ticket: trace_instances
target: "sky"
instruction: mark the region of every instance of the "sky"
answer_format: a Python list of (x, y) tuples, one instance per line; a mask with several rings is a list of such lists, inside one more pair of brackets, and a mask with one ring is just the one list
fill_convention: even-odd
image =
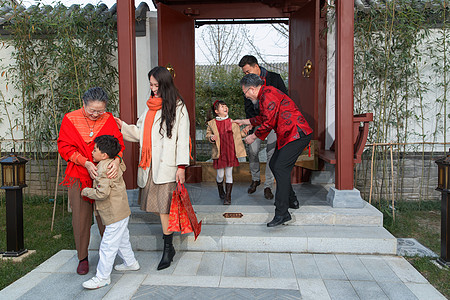
[[(251, 36), (253, 36), (254, 43), (262, 54), (264, 60), (269, 63), (276, 62), (288, 62), (288, 42), (283, 38), (273, 29), (271, 25), (263, 25), (247, 25)], [(113, 6), (116, 2), (116, 0), (94, 0), (90, 1), (86, 0), (61, 0), (57, 1), (53, 0), (40, 0), (39, 2), (48, 5), (54, 5), (59, 2), (60, 2), (66, 6), (70, 6), (73, 4), (79, 4), (83, 6), (89, 3), (94, 4), (104, 3), (109, 7)], [(201, 43), (200, 37), (205, 27), (205, 25), (195, 30), (196, 40), (196, 64), (208, 64), (209, 62), (202, 52), (198, 48)], [(244, 43), (243, 49), (240, 54), (242, 56), (248, 54), (255, 55), (254, 51), (248, 43)], [(138, 6), (142, 2), (146, 2), (151, 10), (156, 10), (153, 4), (152, 0), (135, 0), (135, 6)], [(17, 0), (27, 7), (37, 3), (39, 1), (31, 0)]]

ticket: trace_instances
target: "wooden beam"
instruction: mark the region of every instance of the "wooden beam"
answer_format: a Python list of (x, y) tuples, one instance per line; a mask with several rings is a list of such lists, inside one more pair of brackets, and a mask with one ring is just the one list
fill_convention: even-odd
[(354, 50), (354, 1), (336, 1), (336, 19), (337, 17), (336, 31), (336, 107), (335, 111), (336, 115), (336, 156), (335, 187), (339, 190), (353, 190), (353, 126), (353, 72)]
[[(118, 61), (119, 77), (119, 90), (120, 112), (120, 118), (128, 124), (135, 124), (137, 117), (137, 98), (136, 75), (136, 58), (135, 35), (135, 5), (134, 0), (121, 0), (117, 2)], [(135, 143), (125, 142), (124, 161), (127, 167), (126, 174), (124, 178), (127, 188), (132, 189), (137, 188), (138, 145)]]

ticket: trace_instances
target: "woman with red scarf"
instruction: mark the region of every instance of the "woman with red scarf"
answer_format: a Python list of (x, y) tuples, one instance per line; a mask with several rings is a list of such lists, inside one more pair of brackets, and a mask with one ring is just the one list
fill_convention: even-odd
[(173, 233), (168, 230), (170, 206), (173, 192), (176, 188), (178, 182), (185, 183), (185, 168), (189, 163), (189, 130), (190, 126), (188, 112), (186, 106), (174, 84), (172, 76), (166, 68), (159, 66), (152, 69), (147, 75), (150, 83), (151, 95), (147, 102), (147, 106), (144, 112), (139, 118), (136, 125), (129, 125), (120, 120), (116, 119), (121, 129), (124, 139), (128, 141), (140, 143), (140, 160), (138, 170), (137, 183), (140, 188), (139, 199), (142, 210), (159, 214), (163, 233), (164, 245), (162, 258), (157, 268), (159, 270), (169, 267), (175, 254), (175, 250), (172, 243)]
[[(88, 251), (88, 247), (90, 239), (90, 230), (92, 222), (93, 206), (94, 200), (81, 196), (81, 190), (86, 187), (92, 187), (93, 179), (98, 175), (96, 165), (93, 161), (92, 154), (95, 145), (94, 140), (97, 136), (104, 135), (112, 135), (119, 139), (122, 148), (119, 154), (109, 166), (108, 176), (114, 179), (117, 175), (122, 153), (124, 149), (123, 139), (112, 114), (106, 111), (108, 97), (105, 91), (99, 87), (95, 87), (86, 91), (82, 98), (84, 107), (66, 114), (63, 119), (57, 143), (59, 152), (62, 158), (67, 161), (67, 165), (65, 173), (65, 177), (62, 183), (68, 187), (68, 196), (72, 211), (72, 223), (75, 241), (79, 262), (77, 269), (78, 274), (83, 275), (89, 273)], [(100, 217), (96, 216), (98, 226), (101, 236), (103, 234), (105, 226), (103, 224)]]

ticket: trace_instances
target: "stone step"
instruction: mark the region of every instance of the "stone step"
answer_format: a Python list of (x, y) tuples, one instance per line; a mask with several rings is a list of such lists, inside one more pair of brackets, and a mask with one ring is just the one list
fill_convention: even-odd
[[(298, 226), (285, 225), (269, 228), (265, 225), (242, 224), (212, 225), (206, 224), (202, 226), (202, 231), (195, 242), (193, 233), (181, 235), (175, 232), (174, 245), (177, 250), (202, 251), (218, 251), (257, 252), (302, 253), (339, 253), (396, 255), (397, 242), (395, 237), (382, 227), (370, 226)], [(131, 243), (134, 250), (145, 251), (162, 250), (163, 246), (162, 232), (160, 224), (134, 223), (129, 225)], [(91, 228), (91, 236), (90, 249), (95, 250), (99, 248), (100, 236), (95, 224)]]
[[(351, 226), (383, 226), (383, 214), (371, 205), (367, 203), (364, 208), (345, 209), (341, 208), (333, 208), (329, 206), (302, 206), (296, 210), (290, 209), (293, 219), (290, 225), (302, 226), (303, 225), (328, 225)], [(202, 220), (204, 224), (213, 224), (217, 225), (224, 224), (266, 224), (272, 220), (274, 213), (274, 205), (263, 205), (259, 206), (249, 205), (233, 205), (229, 206), (219, 205), (194, 205), (194, 210), (196, 213), (198, 221)], [(160, 224), (159, 216), (141, 211), (139, 207), (131, 207), (132, 213), (129, 223), (141, 223)]]

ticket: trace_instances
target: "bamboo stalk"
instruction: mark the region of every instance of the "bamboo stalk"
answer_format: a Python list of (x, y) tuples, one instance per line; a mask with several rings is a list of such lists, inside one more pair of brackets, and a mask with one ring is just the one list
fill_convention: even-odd
[(58, 162), (57, 173), (55, 183), (54, 198), (52, 218), (51, 227), (51, 232), (53, 232), (54, 221), (55, 217), (56, 204), (57, 200), (56, 201), (57, 196), (58, 184), (59, 179), (60, 167), (61, 156), (58, 153)]
[(393, 162), (393, 149), (392, 145), (390, 145), (390, 149), (391, 167), (391, 185), (392, 203), (391, 202), (392, 209), (393, 219), (395, 222), (395, 205), (394, 188), (394, 179)]
[(374, 157), (375, 149), (375, 145), (373, 145), (372, 148), (371, 166), (370, 185), (369, 200), (369, 204), (371, 204), (372, 193), (373, 187), (373, 173)]

